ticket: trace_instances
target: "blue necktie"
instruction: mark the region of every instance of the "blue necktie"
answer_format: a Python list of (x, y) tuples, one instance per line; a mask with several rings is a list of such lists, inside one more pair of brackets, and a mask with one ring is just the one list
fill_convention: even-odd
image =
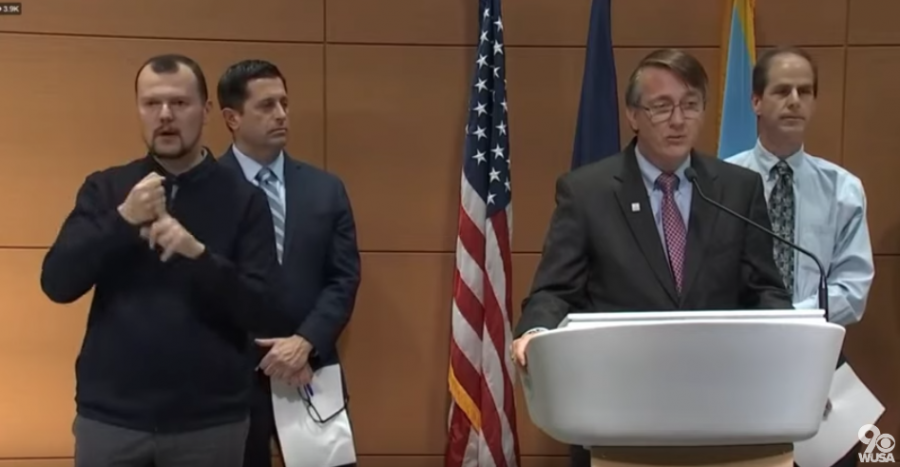
[(269, 168), (263, 168), (257, 175), (257, 180), (267, 196), (272, 215), (275, 235), (278, 261), (282, 263), (285, 231), (285, 217), (284, 208), (276, 184), (277, 180), (275, 176)]

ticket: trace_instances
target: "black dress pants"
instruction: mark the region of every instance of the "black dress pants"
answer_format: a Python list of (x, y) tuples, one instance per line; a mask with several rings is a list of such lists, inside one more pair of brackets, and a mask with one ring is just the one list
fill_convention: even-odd
[(263, 372), (257, 371), (253, 390), (249, 430), (244, 452), (244, 458), (243, 467), (272, 467), (272, 456), (271, 445), (273, 437), (277, 440), (275, 436), (275, 425), (273, 408), (271, 398), (271, 387), (269, 379)]

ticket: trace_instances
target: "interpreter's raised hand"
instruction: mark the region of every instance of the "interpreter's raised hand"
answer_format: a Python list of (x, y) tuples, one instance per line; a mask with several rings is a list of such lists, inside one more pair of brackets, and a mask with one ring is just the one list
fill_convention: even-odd
[(148, 241), (151, 249), (159, 245), (162, 250), (160, 258), (165, 263), (176, 253), (191, 259), (196, 259), (204, 252), (205, 246), (201, 243), (174, 218), (167, 214), (164, 214), (149, 226), (141, 227), (141, 236)]
[(118, 207), (118, 211), (123, 218), (132, 225), (141, 225), (155, 220), (165, 212), (165, 198), (164, 177), (156, 173), (150, 173), (134, 186), (122, 204)]

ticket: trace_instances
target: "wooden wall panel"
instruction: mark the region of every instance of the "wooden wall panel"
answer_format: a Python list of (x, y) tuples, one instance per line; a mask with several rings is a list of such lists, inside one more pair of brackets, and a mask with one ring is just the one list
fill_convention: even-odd
[(0, 417), (0, 458), (67, 457), (72, 455), (71, 427), (74, 415), (74, 362), (81, 345), (90, 297), (86, 296), (74, 304), (63, 306), (53, 304), (47, 300), (41, 291), (39, 281), (44, 250), (0, 249), (0, 295), (2, 302), (0, 317)]
[[(558, 1), (536, 0), (516, 0), (503, 3), (505, 41), (510, 46), (584, 46), (586, 42), (591, 8), (591, 0), (572, 0)], [(614, 1), (613, 5), (621, 2)]]
[(574, 134), (580, 97), (584, 58), (584, 48), (564, 48), (522, 47), (507, 50), (508, 85), (510, 150), (515, 159), (511, 165), (514, 215), (513, 252), (540, 252), (554, 204), (555, 179), (570, 168)]
[[(477, 2), (449, 2), (441, 0), (384, 0), (377, 2), (362, 0), (329, 0), (326, 5), (326, 36), (329, 43), (429, 45), (474, 45), (477, 39)], [(508, 46), (527, 45), (558, 45), (581, 46), (585, 44), (590, 6), (590, 0), (568, 0), (564, 2), (548, 2), (544, 0), (518, 0), (503, 4), (505, 40)], [(370, 21), (374, 17), (378, 17), (380, 21)]]
[(895, 436), (900, 432), (900, 340), (897, 335), (900, 330), (900, 290), (897, 286), (900, 281), (900, 256), (878, 256), (875, 261), (876, 277), (865, 315), (862, 321), (848, 329), (845, 345), (847, 357), (857, 375), (869, 386), (871, 390), (888, 409), (884, 416), (877, 424), (882, 433), (889, 433)]
[[(682, 0), (675, 2), (664, 0), (613, 0), (613, 41), (616, 46), (665, 47), (718, 47), (722, 35), (723, 2), (719, 0)], [(847, 0), (779, 0), (757, 2), (757, 44), (762, 45), (830, 45), (843, 44), (845, 36)], [(802, 17), (803, 21), (796, 20)]]
[(664, 0), (636, 0), (618, 1), (612, 0), (613, 29), (613, 42), (616, 47), (697, 47), (702, 46), (715, 47), (719, 45), (721, 34), (722, 2), (715, 0), (680, 0), (676, 2)]
[(73, 458), (42, 458), (20, 459), (0, 459), (0, 467), (75, 467)]
[[(453, 45), (474, 44), (477, 28), (475, 2), (445, 2), (437, 0), (388, 0), (375, 3), (364, 0), (333, 0), (326, 4), (326, 27), (327, 41), (335, 43), (409, 44)], [(675, 2), (664, 0), (613, 0), (612, 5), (613, 39), (616, 46), (641, 47), (717, 47), (721, 37), (722, 2), (718, 0), (682, 0)], [(830, 45), (843, 44), (847, 28), (846, 13), (848, 0), (782, 0), (759, 2), (757, 37), (760, 45), (796, 44), (801, 45)], [(592, 0), (571, 0), (564, 2), (548, 2), (544, 0), (520, 0), (503, 4), (506, 40), (508, 46), (583, 46), (586, 42)], [(806, 18), (802, 23), (794, 20), (799, 16)], [(376, 15), (381, 21), (368, 21)]]
[[(17, 104), (0, 106), (0, 121), (4, 130), (0, 139), (0, 209), (7, 223), (17, 227), (0, 229), (0, 246), (50, 246), (65, 215), (71, 210), (77, 189), (90, 172), (144, 156), (146, 150), (141, 137), (136, 105), (134, 101), (134, 77), (141, 64), (152, 55), (174, 51), (193, 57), (204, 69), (213, 102), (218, 78), (228, 65), (248, 57), (268, 58), (279, 64), (287, 76), (293, 99), (292, 117), (294, 122), (289, 151), (319, 166), (323, 166), (323, 45), (316, 45), (110, 39), (106, 38), (3, 34), (0, 38), (0, 63), (4, 64), (4, 72), (0, 74), (0, 89), (14, 91)], [(205, 143), (218, 155), (231, 141), (216, 105), (206, 129)]]
[[(756, 34), (757, 44), (765, 46), (793, 45), (800, 46), (813, 46), (844, 45), (847, 27), (846, 14), (849, 0), (785, 0), (769, 1), (757, 1), (756, 25)], [(718, 45), (719, 37), (714, 44)]]
[[(410, 44), (455, 45), (474, 44), (477, 37), (478, 23), (471, 20), (478, 15), (476, 2), (450, 2), (443, 0), (380, 0), (376, 2), (361, 0), (329, 0), (326, 4), (326, 40), (333, 43)], [(378, 21), (371, 20), (378, 17)]]
[(363, 258), (363, 281), (352, 321), (342, 340), (355, 431), (359, 435), (357, 447), (359, 452), (370, 454), (442, 454), (444, 447), (445, 420), (449, 406), (446, 357), (449, 347), (450, 319), (449, 312), (452, 287), (453, 254), (381, 253), (364, 253)]
[(388, 251), (451, 251), (455, 243), (459, 196), (460, 168), (467, 117), (468, 95), (474, 63), (474, 47), (419, 47), (328, 45), (327, 50), (327, 121), (328, 169), (342, 176), (353, 200), (359, 232), (360, 247), (365, 250)]
[(896, 75), (900, 70), (900, 48), (892, 47), (853, 48), (848, 49), (846, 88), (847, 97), (844, 121), (844, 165), (863, 180), (869, 203), (869, 220), (874, 251), (880, 254), (900, 254), (900, 212), (897, 208), (897, 179), (895, 175), (900, 169), (900, 134), (897, 127), (897, 120), (891, 112), (900, 106), (900, 96), (896, 92)]
[[(517, 384), (517, 416), (522, 455), (567, 455), (569, 449), (564, 445), (552, 439), (537, 428), (530, 420), (521, 384)], [(518, 254), (513, 256), (513, 292), (514, 320), (520, 316), (520, 308), (522, 301), (527, 295), (531, 287), (532, 280), (540, 259), (540, 254)]]
[(900, 3), (881, 0), (853, 0), (849, 2), (848, 33), (848, 45), (900, 45), (900, 30), (896, 26), (896, 19), (900, 14)]
[(293, 42), (314, 42), (323, 40), (323, 22), (324, 0), (257, 0), (252, 3), (214, 0), (159, 0), (137, 3), (112, 0), (95, 0), (88, 2), (74, 2), (67, 0), (43, 0), (35, 2), (24, 2), (22, 16), (4, 16), (0, 26), (0, 32), (16, 32), (97, 36), (270, 41)]

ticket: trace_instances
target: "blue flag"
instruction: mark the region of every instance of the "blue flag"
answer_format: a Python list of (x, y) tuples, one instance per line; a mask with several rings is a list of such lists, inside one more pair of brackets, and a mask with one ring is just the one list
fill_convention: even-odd
[(722, 73), (720, 95), (721, 106), (719, 128), (718, 157), (724, 159), (751, 148), (755, 145), (757, 137), (756, 115), (752, 107), (751, 99), (752, 89), (752, 70), (755, 63), (756, 48), (755, 31), (755, 0), (725, 0), (728, 13), (725, 17), (722, 48)]
[(592, 6), (584, 71), (571, 167), (572, 169), (620, 152), (618, 103), (616, 73), (611, 36), (611, 9), (610, 0), (594, 0)]

